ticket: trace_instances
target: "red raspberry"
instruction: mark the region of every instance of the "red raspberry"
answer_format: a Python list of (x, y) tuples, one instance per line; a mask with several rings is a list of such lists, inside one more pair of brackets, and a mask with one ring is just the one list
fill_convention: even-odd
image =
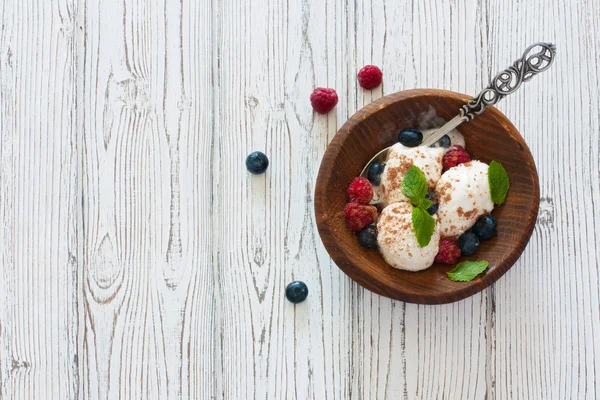
[(377, 218), (378, 212), (376, 207), (374, 206), (355, 203), (348, 203), (345, 207), (344, 211), (345, 217), (349, 227), (354, 231), (358, 232), (367, 226), (373, 223)]
[(382, 82), (382, 71), (377, 66), (373, 65), (366, 65), (359, 71), (357, 76), (360, 86), (366, 89), (373, 89), (379, 86)]
[(347, 190), (348, 197), (350, 202), (362, 204), (369, 204), (373, 197), (373, 190), (370, 182), (366, 178), (362, 177), (356, 177), (350, 184)]
[(435, 257), (435, 262), (443, 263), (448, 264), (455, 264), (461, 256), (461, 251), (457, 243), (454, 239), (446, 238), (441, 238), (439, 245), (439, 249), (437, 254)]
[(338, 102), (338, 98), (337, 94), (335, 90), (330, 88), (324, 88), (318, 87), (311, 93), (310, 99), (313, 109), (317, 112), (322, 114), (326, 114), (334, 108)]
[(447, 170), (457, 165), (471, 161), (470, 155), (467, 152), (462, 146), (458, 145), (454, 145), (448, 149), (444, 156), (442, 161), (444, 170)]

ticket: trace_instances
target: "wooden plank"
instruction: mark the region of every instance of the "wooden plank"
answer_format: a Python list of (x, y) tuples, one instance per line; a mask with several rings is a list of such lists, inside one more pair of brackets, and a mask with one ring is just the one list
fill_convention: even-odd
[[(350, 282), (330, 261), (323, 249), (315, 228), (312, 205), (314, 182), (321, 155), (340, 122), (347, 117), (344, 85), (349, 56), (336, 48), (337, 43), (346, 43), (346, 4), (341, 1), (324, 3), (316, 1), (293, 2), (269, 1), (263, 5), (242, 1), (224, 1), (218, 10), (221, 19), (217, 44), (219, 51), (220, 112), (217, 124), (219, 157), (216, 164), (229, 167), (218, 176), (219, 181), (215, 186), (220, 209), (218, 226), (222, 227), (218, 245), (218, 278), (221, 368), (218, 393), (227, 398), (347, 398), (351, 390), (351, 365), (348, 356), (352, 351)], [(327, 116), (314, 116), (308, 99), (315, 86), (334, 87), (341, 93), (338, 109)], [(265, 175), (251, 176), (243, 168), (243, 159), (253, 150), (263, 150), (270, 158), (271, 165)], [(309, 286), (309, 300), (295, 307), (284, 298), (285, 285), (295, 279), (304, 280)]]
[(205, 13), (207, 2), (144, 2), (135, 0), (106, 2), (90, 0), (83, 2), (81, 17), (83, 39), (80, 44), (82, 84), (79, 91), (83, 162), (83, 265), (80, 289), (80, 397), (85, 398), (153, 398), (202, 397), (214, 392), (214, 297), (212, 258), (211, 182), (214, 174), (211, 157), (213, 134), (211, 16)]
[(25, 0), (3, 2), (0, 8), (1, 33), (0, 40), (0, 211), (2, 227), (0, 241), (1, 260), (0, 271), (0, 398), (23, 399), (52, 397), (61, 398), (75, 397), (77, 389), (76, 303), (75, 291), (77, 258), (77, 196), (76, 183), (78, 169), (75, 134), (72, 122), (74, 103), (75, 64), (74, 49), (75, 9), (72, 1), (41, 2)]
[[(182, 398), (220, 398), (217, 392), (218, 334), (216, 323), (219, 297), (215, 283), (217, 273), (215, 259), (219, 248), (215, 246), (215, 232), (218, 228), (214, 222), (218, 211), (212, 208), (217, 201), (214, 196), (214, 180), (222, 168), (215, 161), (216, 94), (218, 89), (215, 83), (216, 68), (218, 61), (215, 55), (214, 27), (215, 23), (214, 2), (189, 0), (182, 3), (179, 14), (172, 10), (174, 26), (177, 22), (175, 16), (179, 17), (181, 24), (180, 32), (181, 42), (180, 52), (183, 84), (182, 103), (186, 104), (182, 118), (179, 149), (181, 156), (179, 186), (181, 200), (179, 221), (185, 229), (181, 229), (182, 253), (186, 255), (186, 263), (191, 264), (190, 289), (180, 295), (185, 304), (181, 340), (182, 354), (172, 357), (183, 364), (180, 369)], [(179, 327), (174, 323), (172, 329), (176, 332)], [(170, 313), (169, 309), (165, 303), (165, 313)]]

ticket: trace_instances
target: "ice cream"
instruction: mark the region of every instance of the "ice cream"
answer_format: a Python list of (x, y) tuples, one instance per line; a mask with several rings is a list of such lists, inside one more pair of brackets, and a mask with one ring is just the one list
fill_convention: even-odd
[(442, 173), (442, 159), (444, 152), (442, 148), (430, 148), (424, 147), (406, 148), (399, 143), (391, 147), (385, 169), (381, 177), (381, 189), (383, 196), (383, 204), (389, 204), (402, 201), (410, 201), (402, 192), (401, 186), (404, 175), (412, 165), (419, 167), (427, 179), (429, 187), (434, 188)]
[[(394, 268), (411, 271), (424, 270), (432, 265), (440, 248), (440, 238), (457, 238), (471, 228), (481, 216), (493, 210), (494, 206), (491, 197), (488, 180), (488, 165), (479, 161), (467, 161), (471, 158), (465, 150), (465, 140), (458, 131), (454, 130), (448, 134), (450, 142), (445, 138), (439, 141), (432, 147), (406, 147), (399, 143), (392, 146), (388, 154), (384, 169), (380, 176), (381, 184), (373, 188), (376, 195), (372, 202), (384, 206), (377, 222), (377, 231), (376, 242), (385, 261)], [(425, 177), (430, 191), (435, 190), (436, 197), (428, 195), (430, 200), (440, 202), (437, 211), (434, 206), (427, 208), (435, 221), (434, 231), (427, 246), (421, 248), (418, 242), (412, 220), (413, 204), (402, 192), (402, 181), (412, 165), (419, 167)], [(458, 253), (457, 260), (461, 250), (456, 241), (449, 239)], [(444, 259), (444, 254), (450, 254), (446, 248), (438, 262), (448, 262), (449, 258)], [(451, 168), (442, 174), (443, 167)], [(459, 144), (462, 148), (451, 147)], [(446, 154), (450, 147), (451, 153)]]
[(456, 145), (460, 145), (461, 147), (466, 148), (466, 146), (465, 141), (463, 136), (458, 130), (454, 129), (448, 133), (448, 135), (451, 141), (452, 146)]
[(439, 208), (437, 214), (439, 219), (438, 228), (442, 237), (457, 237), (472, 227), (480, 216), (493, 210), (494, 205), (492, 201), (488, 181), (488, 165), (479, 161), (473, 161), (456, 166), (450, 169), (443, 174), (437, 183), (435, 191), (439, 202)]
[[(411, 271), (417, 271), (425, 269), (431, 266), (438, 251), (440, 236), (437, 226), (428, 245), (421, 248), (417, 240), (412, 224), (412, 214), (413, 206), (408, 202), (400, 202), (391, 204), (383, 209), (377, 224), (378, 236), (377, 240), (381, 254), (387, 263), (396, 268)], [(433, 218), (438, 218), (434, 214)]]

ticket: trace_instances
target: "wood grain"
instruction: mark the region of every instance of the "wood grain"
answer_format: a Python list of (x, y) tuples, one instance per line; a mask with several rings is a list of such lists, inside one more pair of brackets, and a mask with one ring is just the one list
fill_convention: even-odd
[[(597, 205), (600, 194), (600, 88), (600, 4), (593, 0), (533, 0), (525, 2), (469, 0), (330, 1), (156, 0), (4, 0), (0, 2), (0, 235), (0, 398), (283, 398), (302, 399), (537, 398), (597, 398), (600, 320), (598, 280), (600, 216)], [(515, 266), (493, 286), (463, 301), (439, 306), (407, 304), (381, 297), (356, 285), (332, 263), (318, 236), (311, 202), (318, 166), (327, 145), (347, 118), (367, 103), (399, 90), (427, 87), (474, 94), (487, 84), (488, 77), (511, 62), (530, 43), (543, 40), (557, 43), (557, 64), (498, 105), (525, 138), (537, 163), (542, 202), (531, 242)], [(313, 115), (308, 98), (314, 86), (335, 87), (341, 101), (328, 116)], [(367, 92), (356, 85), (356, 70), (371, 62), (384, 70), (383, 86)], [(272, 165), (264, 176), (248, 176), (242, 162), (251, 150), (267, 151)], [(307, 302), (293, 307), (283, 297), (284, 286), (294, 278), (306, 281), (310, 292)]]
[(76, 83), (74, 44), (75, 5), (70, 1), (43, 2), (27, 1), (4, 2), (0, 8), (1, 33), (0, 46), (0, 213), (2, 217), (0, 282), (0, 398), (23, 399), (51, 397), (71, 398), (76, 395), (78, 385), (76, 331), (76, 284), (78, 233), (77, 213), (78, 196), (76, 187), (78, 178), (76, 136), (72, 111), (75, 100), (74, 88)]

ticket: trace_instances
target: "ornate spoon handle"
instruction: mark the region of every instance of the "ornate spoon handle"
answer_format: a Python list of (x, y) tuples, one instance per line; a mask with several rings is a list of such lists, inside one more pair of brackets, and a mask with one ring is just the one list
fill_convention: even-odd
[[(424, 146), (429, 146), (436, 142), (449, 132), (464, 122), (470, 121), (478, 115), (484, 112), (487, 106), (494, 105), (503, 98), (517, 90), (523, 82), (527, 82), (535, 75), (548, 69), (553, 63), (556, 53), (555, 45), (548, 43), (539, 42), (532, 45), (527, 48), (521, 57), (510, 66), (496, 75), (491, 81), (488, 87), (483, 90), (475, 97), (462, 106), (458, 115), (438, 129), (428, 132), (424, 132), (425, 138), (422, 144)], [(539, 46), (541, 49), (533, 54), (529, 54), (534, 48)]]
[[(470, 121), (476, 116), (481, 114), (485, 110), (487, 106), (494, 105), (503, 98), (517, 90), (523, 82), (527, 82), (535, 75), (548, 69), (553, 63), (556, 53), (555, 45), (548, 43), (535, 43), (527, 48), (521, 57), (510, 66), (496, 75), (485, 89), (461, 108), (460, 112), (462, 116), (467, 118), (466, 121)], [(542, 49), (532, 54), (529, 54), (534, 48), (539, 46)]]

